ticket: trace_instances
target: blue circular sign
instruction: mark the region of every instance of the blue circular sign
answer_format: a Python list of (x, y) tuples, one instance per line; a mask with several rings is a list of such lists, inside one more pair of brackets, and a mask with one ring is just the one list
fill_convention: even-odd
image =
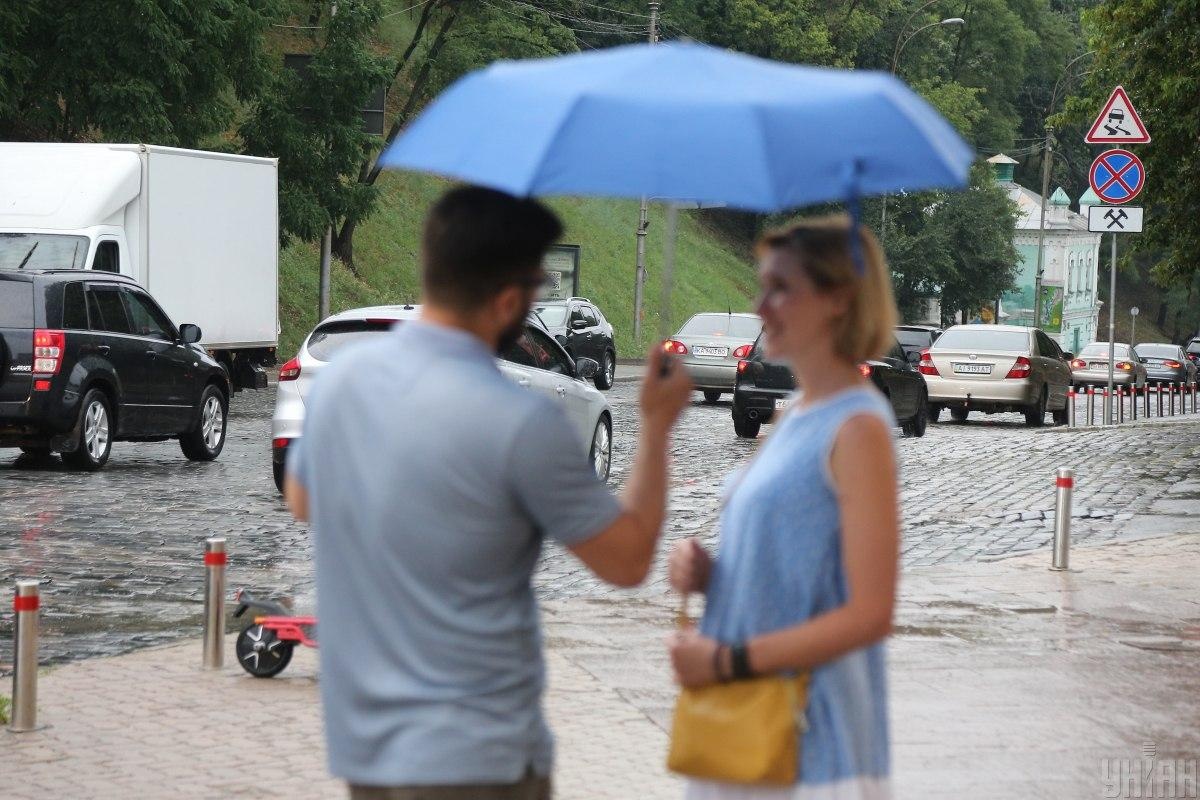
[(1131, 152), (1123, 149), (1113, 149), (1100, 154), (1092, 164), (1089, 175), (1090, 184), (1094, 192), (1104, 201), (1111, 204), (1120, 204), (1130, 201), (1140, 193), (1145, 183), (1145, 169), (1139, 158)]

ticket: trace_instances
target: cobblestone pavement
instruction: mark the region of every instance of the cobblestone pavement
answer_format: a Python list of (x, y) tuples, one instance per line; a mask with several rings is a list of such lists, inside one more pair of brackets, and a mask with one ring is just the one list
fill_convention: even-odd
[[(175, 443), (117, 444), (107, 469), (97, 474), (74, 473), (0, 450), (0, 587), (19, 575), (43, 578), (44, 651), (53, 661), (112, 653), (173, 639), (199, 627), (202, 598), (201, 548), (204, 536), (227, 535), (232, 556), (228, 582), (292, 598), (300, 609), (311, 605), (311, 555), (306, 528), (290, 520), (271, 482), (269, 464), (269, 424), (274, 391), (237, 395), (230, 413), (228, 445), (217, 463), (186, 462)], [(1200, 512), (1200, 481), (1190, 476), (1200, 450), (1200, 417), (1179, 417), (1110, 429), (1026, 429), (1014, 415), (998, 415), (967, 423), (932, 425), (924, 439), (897, 439), (904, 483), (905, 533), (903, 556), (906, 565), (945, 564), (993, 558), (1044, 547), (1050, 539), (1053, 472), (1060, 465), (1077, 469), (1075, 543), (1088, 544), (1178, 530), (1177, 522)], [(666, 538), (698, 535), (715, 542), (715, 520), (724, 478), (753, 454), (758, 443), (734, 437), (727, 402), (709, 407), (697, 401), (685, 416), (673, 446), (672, 507)], [(601, 597), (609, 594), (568, 555), (550, 545), (536, 578), (542, 598)], [(636, 437), (636, 383), (624, 382), (608, 393), (615, 419), (614, 486), (626, 473)], [(0, 671), (11, 658), (11, 613), (0, 603)], [(636, 596), (660, 597), (664, 590), (661, 566)]]
[[(998, 562), (910, 567), (904, 572), (889, 658), (893, 783), (898, 800), (1070, 800), (1100, 797), (1195, 797), (1199, 744), (1195, 700), (1200, 688), (1200, 607), (1193, 578), (1200, 569), (1200, 533), (1174, 535), (1076, 551), (1070, 572), (1047, 571), (1045, 554), (1028, 554)], [(252, 679), (230, 662), (222, 672), (201, 672), (198, 636), (184, 642), (111, 658), (98, 658), (49, 670), (40, 680), (40, 732), (13, 734), (0, 730), (0, 772), (4, 798), (114, 798), (172, 796), (204, 798), (280, 796), (301, 799), (345, 796), (325, 771), (314, 651), (302, 649), (280, 678)], [(544, 704), (557, 738), (556, 796), (562, 800), (654, 800), (681, 797), (680, 784), (663, 769), (673, 696), (663, 639), (673, 623), (668, 597), (649, 598), (597, 597), (546, 600), (544, 608), (549, 685)]]

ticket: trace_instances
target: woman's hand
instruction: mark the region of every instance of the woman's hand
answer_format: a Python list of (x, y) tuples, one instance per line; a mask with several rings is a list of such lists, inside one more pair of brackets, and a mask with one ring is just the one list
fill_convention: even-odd
[(675, 681), (686, 689), (708, 685), (718, 681), (714, 661), (719, 645), (716, 641), (702, 636), (693, 628), (688, 628), (672, 635), (668, 640), (668, 647), (674, 671)]
[(696, 538), (688, 538), (675, 543), (669, 558), (668, 569), (669, 582), (672, 588), (680, 593), (705, 592), (708, 586), (711, 569), (711, 557)]

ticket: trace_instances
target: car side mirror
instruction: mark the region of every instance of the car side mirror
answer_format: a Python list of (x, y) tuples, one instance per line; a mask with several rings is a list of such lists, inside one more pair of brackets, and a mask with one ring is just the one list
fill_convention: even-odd
[(185, 344), (194, 344), (200, 341), (202, 337), (202, 332), (200, 327), (194, 324), (185, 323), (180, 326), (179, 331), (180, 337)]
[(1069, 361), (1074, 358), (1074, 353), (1068, 351), (1064, 351), (1062, 355), (1064, 360)]
[(582, 319), (578, 319), (571, 322), (571, 329), (576, 330), (582, 329), (588, 327), (587, 321)]
[(585, 357), (581, 357), (576, 360), (576, 377), (585, 380), (589, 380), (595, 377), (599, 370), (599, 363), (593, 359)]

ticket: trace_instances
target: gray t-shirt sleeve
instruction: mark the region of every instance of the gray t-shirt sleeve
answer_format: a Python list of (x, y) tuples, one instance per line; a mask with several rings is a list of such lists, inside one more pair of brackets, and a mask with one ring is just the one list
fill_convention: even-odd
[(577, 436), (563, 411), (549, 404), (539, 404), (536, 413), (531, 413), (519, 428), (508, 458), (509, 478), (517, 499), (543, 535), (570, 547), (600, 533), (615, 521), (622, 511), (617, 499), (596, 476), (584, 450), (577, 444)]
[(310, 470), (307, 459), (304, 444), (306, 437), (302, 436), (290, 442), (285, 462), (285, 470), (287, 474), (295, 478), (304, 489), (309, 489), (309, 478)]

